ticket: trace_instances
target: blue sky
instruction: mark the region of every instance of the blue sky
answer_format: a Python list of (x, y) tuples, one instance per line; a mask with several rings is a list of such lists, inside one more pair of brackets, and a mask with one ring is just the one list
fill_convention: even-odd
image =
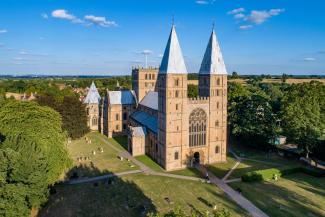
[(242, 74), (325, 74), (325, 1), (321, 0), (171, 0), (29, 0), (1, 0), (0, 13), (0, 74), (55, 74), (74, 75), (78, 74), (97, 75), (107, 75), (130, 74), (132, 65), (144, 65), (144, 53), (149, 53), (149, 65), (159, 66), (171, 26), (172, 18), (174, 14), (178, 35), (189, 72), (197, 72), (199, 68), (211, 31), (213, 20), (229, 74), (235, 70)]

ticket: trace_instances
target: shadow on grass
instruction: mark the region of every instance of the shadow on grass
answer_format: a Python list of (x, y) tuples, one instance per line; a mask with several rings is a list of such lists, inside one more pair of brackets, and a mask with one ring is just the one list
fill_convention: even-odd
[(124, 149), (124, 150), (128, 151), (128, 147), (127, 136), (116, 136), (114, 137), (109, 139), (110, 142), (115, 143), (115, 145), (117, 145)]
[[(319, 182), (324, 182), (324, 178), (316, 178), (302, 174), (288, 175), (281, 181), (277, 183), (269, 182), (245, 183), (230, 183), (231, 187), (235, 189), (239, 187), (242, 191), (242, 194), (270, 216), (294, 216), (298, 217), (313, 216), (324, 216), (324, 202), (323, 198), (324, 192), (324, 184), (316, 184)], [(292, 181), (294, 183), (286, 182), (286, 180)], [(310, 191), (311, 187), (315, 191)]]
[[(152, 202), (134, 182), (126, 181), (116, 176), (89, 183), (72, 185), (66, 184), (58, 184), (52, 187), (50, 196), (48, 201), (40, 211), (38, 217), (79, 217), (124, 216), (145, 216), (150, 212), (156, 213), (156, 207)], [(70, 171), (69, 171), (67, 176), (73, 179), (81, 178), (79, 174), (101, 174), (103, 175), (112, 172), (106, 171), (102, 172), (93, 166), (83, 166), (80, 168), (74, 168)]]
[(98, 176), (103, 175), (111, 174), (113, 173), (107, 170), (100, 170), (94, 166), (95, 165), (91, 162), (90, 161), (90, 165), (83, 164), (76, 166), (75, 166), (69, 170), (66, 174), (66, 179), (70, 180), (75, 179), (90, 177)]

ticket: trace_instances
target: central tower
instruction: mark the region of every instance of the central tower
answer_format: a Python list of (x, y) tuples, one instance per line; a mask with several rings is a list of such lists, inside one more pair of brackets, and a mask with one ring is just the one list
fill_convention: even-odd
[(161, 165), (167, 170), (171, 170), (181, 168), (183, 159), (182, 158), (182, 144), (186, 143), (186, 129), (183, 127), (186, 126), (185, 119), (183, 116), (186, 112), (187, 98), (187, 71), (181, 49), (179, 43), (174, 25), (173, 24), (158, 73), (158, 143), (161, 159), (158, 160)]

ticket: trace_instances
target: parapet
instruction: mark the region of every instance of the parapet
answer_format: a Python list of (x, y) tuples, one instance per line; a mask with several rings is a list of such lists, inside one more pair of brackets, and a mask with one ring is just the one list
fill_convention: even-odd
[(197, 97), (195, 98), (188, 98), (188, 103), (191, 104), (204, 104), (209, 103), (209, 97)]

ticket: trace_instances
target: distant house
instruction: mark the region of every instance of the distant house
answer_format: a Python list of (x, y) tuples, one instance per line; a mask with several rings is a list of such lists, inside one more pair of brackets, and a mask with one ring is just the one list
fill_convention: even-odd
[(18, 93), (6, 92), (5, 96), (7, 97), (5, 98), (13, 98), (20, 101), (31, 101), (36, 99), (37, 94), (36, 92), (34, 93), (29, 94), (23, 93), (24, 94)]

